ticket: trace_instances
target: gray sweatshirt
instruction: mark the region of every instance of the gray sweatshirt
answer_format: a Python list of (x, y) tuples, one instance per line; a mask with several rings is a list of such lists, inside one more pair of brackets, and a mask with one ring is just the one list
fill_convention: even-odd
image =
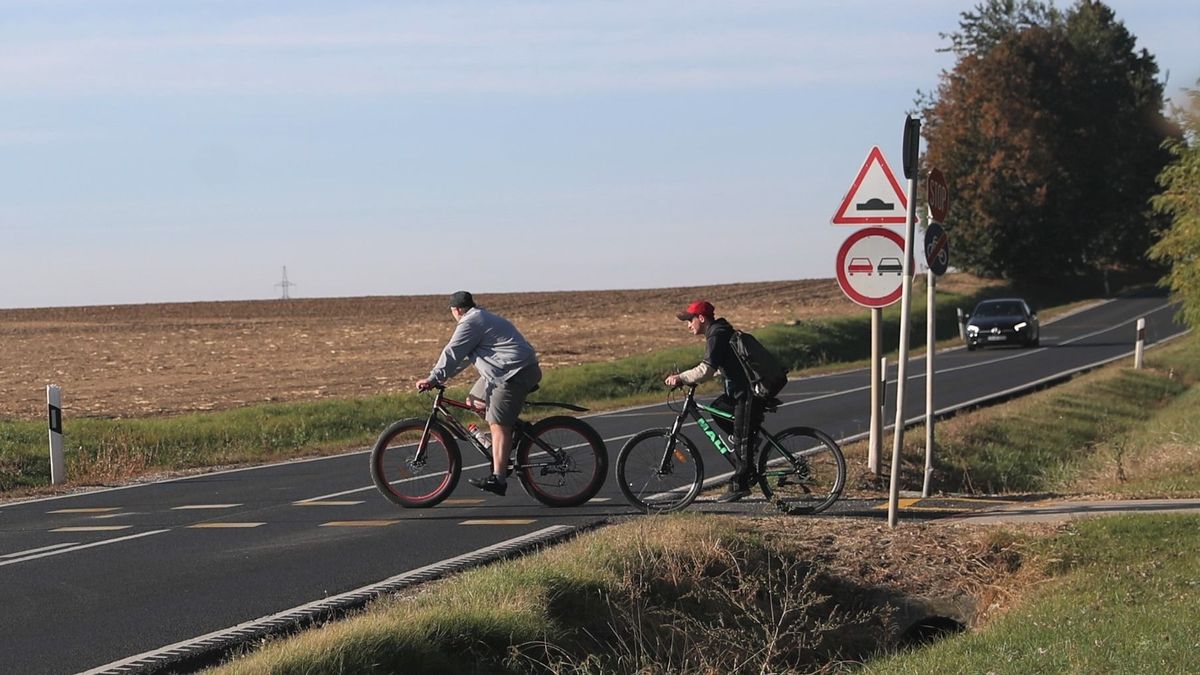
[(467, 311), (459, 320), (454, 332), (429, 376), (431, 380), (444, 383), (465, 368), (468, 359), (474, 364), (485, 379), (493, 383), (505, 382), (524, 366), (537, 363), (537, 357), (534, 349), (510, 321), (476, 306)]

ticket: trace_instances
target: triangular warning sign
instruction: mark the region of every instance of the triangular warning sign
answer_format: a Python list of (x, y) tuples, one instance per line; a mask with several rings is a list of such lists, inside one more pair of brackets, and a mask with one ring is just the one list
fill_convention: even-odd
[(830, 223), (837, 225), (902, 224), (907, 223), (907, 200), (879, 147), (875, 145), (870, 152)]

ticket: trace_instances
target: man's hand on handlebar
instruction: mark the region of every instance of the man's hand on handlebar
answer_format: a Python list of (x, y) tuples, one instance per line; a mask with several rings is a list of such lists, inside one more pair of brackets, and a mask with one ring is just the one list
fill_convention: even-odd
[(664, 384), (670, 387), (675, 388), (682, 386), (683, 382), (680, 378), (679, 374), (673, 374), (668, 376), (664, 380)]
[(426, 378), (417, 381), (416, 386), (417, 390), (423, 392), (440, 386), (440, 382)]

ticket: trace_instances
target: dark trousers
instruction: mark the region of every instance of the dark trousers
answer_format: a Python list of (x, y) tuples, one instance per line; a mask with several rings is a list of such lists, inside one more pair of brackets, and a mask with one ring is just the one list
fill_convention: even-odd
[(724, 393), (711, 403), (712, 407), (734, 414), (733, 424), (719, 418), (713, 420), (727, 433), (732, 433), (736, 439), (734, 451), (741, 465), (732, 480), (745, 488), (755, 459), (753, 452), (757, 445), (758, 434), (764, 417), (764, 401), (752, 395), (748, 394), (735, 399)]

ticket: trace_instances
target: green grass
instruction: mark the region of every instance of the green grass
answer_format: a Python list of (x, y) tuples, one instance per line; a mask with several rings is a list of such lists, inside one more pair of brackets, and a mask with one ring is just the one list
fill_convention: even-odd
[[(1188, 393), (1200, 370), (1188, 360), (1200, 353), (1200, 343), (1190, 336), (1150, 354), (1147, 364), (1152, 367), (1138, 371), (1119, 363), (1076, 378), (1063, 385), (1039, 392), (997, 407), (975, 411), (939, 424), (935, 461), (937, 489), (952, 492), (1038, 492), (1070, 489), (1075, 482), (1108, 474), (1129, 480), (1129, 463), (1134, 455), (1149, 455), (1165, 439), (1177, 433), (1176, 422), (1190, 418), (1196, 395)], [(910, 462), (918, 463), (923, 455), (923, 432), (918, 429), (907, 435), (906, 454)], [(1147, 475), (1143, 489), (1149, 489), (1171, 476)], [(1192, 427), (1190, 433), (1180, 438), (1186, 442), (1200, 440), (1200, 430)], [(1185, 482), (1194, 487), (1197, 481), (1190, 478)]]
[(1195, 628), (1200, 625), (1200, 516), (1129, 516), (1098, 518), (1080, 522), (1065, 534), (1035, 545), (1035, 560), (1047, 567), (1054, 580), (1041, 586), (1030, 600), (979, 631), (943, 641), (925, 649), (876, 661), (862, 670), (868, 673), (1194, 673), (1200, 661), (1200, 639)]

